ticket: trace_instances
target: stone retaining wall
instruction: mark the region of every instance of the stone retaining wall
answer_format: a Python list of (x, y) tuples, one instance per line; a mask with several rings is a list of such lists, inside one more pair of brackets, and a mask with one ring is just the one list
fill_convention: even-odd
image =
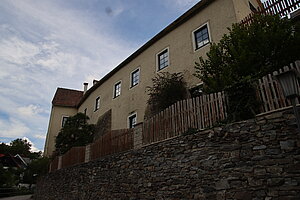
[(35, 196), (35, 200), (71, 200), (75, 199), (82, 200), (111, 199), (234, 199), (279, 200), (300, 199), (300, 133), (297, 133), (294, 116), (289, 110), (258, 117), (254, 120), (250, 120), (212, 129), (186, 135), (144, 147), (102, 158), (98, 160), (59, 170), (49, 174), (39, 181)]

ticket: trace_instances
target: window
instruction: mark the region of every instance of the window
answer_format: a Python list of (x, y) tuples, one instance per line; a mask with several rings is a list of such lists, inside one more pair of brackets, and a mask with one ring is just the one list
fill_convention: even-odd
[(94, 111), (97, 111), (100, 107), (100, 97), (97, 97), (95, 101), (95, 107)]
[(249, 2), (249, 6), (251, 11), (255, 13), (257, 12), (257, 10), (251, 2)]
[(137, 114), (135, 113), (131, 115), (128, 117), (128, 127), (130, 128), (134, 128), (135, 124), (136, 126), (137, 120)]
[(114, 86), (114, 98), (118, 97), (119, 95), (120, 97), (121, 91), (121, 81), (117, 82)]
[(157, 59), (158, 71), (163, 69), (169, 66), (169, 53), (168, 48), (164, 50), (157, 55)]
[(195, 48), (196, 50), (204, 46), (210, 42), (208, 29), (208, 25), (206, 23), (205, 25), (201, 27), (195, 31), (193, 32), (195, 44)]
[(70, 116), (63, 116), (62, 119), (61, 127), (62, 126), (63, 128), (66, 122), (69, 117)]
[(140, 70), (138, 69), (137, 69), (131, 73), (131, 87), (133, 87), (137, 85), (138, 85), (139, 81), (140, 74)]
[(84, 109), (84, 114), (87, 115), (87, 108)]

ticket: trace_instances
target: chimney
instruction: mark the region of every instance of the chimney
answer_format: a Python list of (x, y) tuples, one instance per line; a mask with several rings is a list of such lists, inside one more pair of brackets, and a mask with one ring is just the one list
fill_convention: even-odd
[(93, 85), (94, 85), (99, 81), (94, 79), (93, 81)]
[(85, 94), (87, 90), (88, 86), (88, 83), (85, 82), (84, 84), (83, 82), (84, 88), (83, 94)]

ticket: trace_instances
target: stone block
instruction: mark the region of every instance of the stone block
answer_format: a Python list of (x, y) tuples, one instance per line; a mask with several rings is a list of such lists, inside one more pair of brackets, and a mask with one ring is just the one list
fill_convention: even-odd
[(260, 145), (259, 146), (255, 146), (254, 145), (253, 150), (262, 150), (267, 148), (266, 145)]
[(230, 187), (230, 186), (227, 179), (222, 179), (216, 183), (216, 190), (220, 190), (229, 189)]
[(252, 193), (248, 191), (239, 191), (241, 192), (236, 192), (235, 196), (234, 197), (235, 199), (240, 200), (252, 200)]
[(267, 185), (270, 186), (280, 186), (284, 184), (285, 182), (284, 178), (269, 178), (271, 179), (267, 179)]
[(280, 145), (282, 150), (290, 150), (294, 149), (296, 145), (296, 141), (294, 140), (288, 140), (286, 141), (280, 141)]

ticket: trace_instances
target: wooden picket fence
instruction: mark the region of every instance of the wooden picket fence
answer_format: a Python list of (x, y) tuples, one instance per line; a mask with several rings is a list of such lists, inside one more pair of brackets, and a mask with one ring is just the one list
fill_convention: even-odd
[(68, 167), (73, 165), (83, 163), (85, 159), (85, 146), (81, 146), (83, 147), (74, 147), (72, 148), (66, 153), (62, 156), (62, 168)]
[(250, 14), (241, 21), (242, 24), (247, 24), (247, 25), (251, 24), (253, 20), (253, 16), (256, 14), (267, 15), (279, 15), (282, 17), (289, 15), (292, 12), (300, 8), (300, 1), (298, 0), (269, 0), (263, 3), (262, 2), (263, 8), (258, 7), (256, 12)]
[(152, 118), (144, 120), (143, 127), (143, 145), (148, 144), (159, 141), (176, 136), (177, 136), (186, 132), (190, 129), (197, 129), (199, 130), (213, 126), (216, 123), (225, 119), (227, 115), (226, 112), (226, 105), (225, 96), (224, 92), (219, 92), (190, 99), (179, 101), (171, 106), (152, 117)]
[(59, 166), (59, 156), (55, 157), (50, 164), (50, 172), (54, 171), (60, 168), (65, 168), (77, 164), (84, 163), (87, 159), (87, 161), (94, 160), (101, 157), (112, 154), (128, 150), (133, 149), (133, 129), (122, 129), (120, 130), (112, 130), (108, 132), (96, 140), (94, 143), (90, 144), (89, 153), (86, 152), (87, 148), (86, 146), (76, 147), (71, 148), (68, 152), (61, 156), (61, 166)]
[(55, 157), (51, 162), (49, 167), (49, 171), (51, 172), (57, 170), (58, 169), (59, 157)]
[[(278, 82), (278, 81), (273, 77), (279, 73), (287, 71), (291, 69), (294, 69), (300, 72), (300, 60), (293, 62), (289, 65), (291, 66), (286, 66), (279, 70), (267, 75), (260, 79), (259, 79), (257, 87), (257, 95), (260, 102), (262, 102), (261, 111), (262, 113), (271, 111), (289, 106), (291, 106), (291, 102), (285, 98), (282, 90)], [(295, 100), (298, 105), (300, 101), (300, 100), (299, 98)], [(298, 86), (299, 88), (299, 83)]]
[(104, 135), (102, 136), (93, 143), (91, 145), (91, 160), (97, 159), (97, 158), (127, 150), (133, 149), (133, 130), (131, 129), (123, 129), (119, 130), (114, 130), (110, 131)]

